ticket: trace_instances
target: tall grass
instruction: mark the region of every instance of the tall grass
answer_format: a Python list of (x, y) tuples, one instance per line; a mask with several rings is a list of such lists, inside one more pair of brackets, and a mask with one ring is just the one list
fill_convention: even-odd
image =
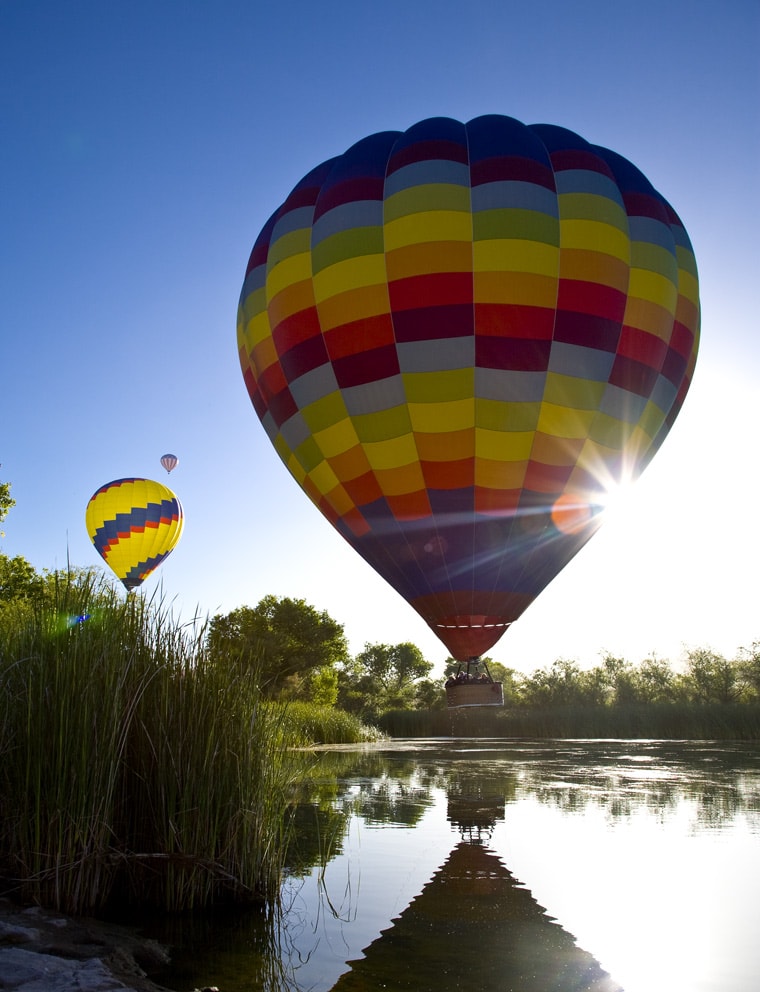
[(267, 902), (276, 898), (284, 849), (288, 792), (297, 770), (282, 710), (263, 704), (253, 672), (223, 673), (207, 661), (203, 625), (180, 626), (163, 605), (132, 595), (125, 600), (107, 586), (88, 579), (58, 584), (52, 603), (34, 608), (22, 603), (4, 604), (0, 617), (0, 872), (4, 888), (25, 898), (75, 914), (104, 908), (114, 897), (173, 910), (204, 906), (221, 899)]
[(395, 737), (428, 737), (445, 736), (567, 738), (571, 737), (748, 740), (760, 740), (760, 706), (756, 704), (637, 703), (613, 706), (603, 705), (573, 705), (526, 708), (480, 708), (416, 711), (389, 711), (378, 722), (384, 732)]
[(362, 723), (356, 716), (336, 707), (297, 701), (288, 703), (286, 710), (286, 717), (289, 729), (295, 740), (300, 741), (302, 746), (319, 743), (338, 744), (346, 744), (376, 741), (384, 736), (377, 728)]

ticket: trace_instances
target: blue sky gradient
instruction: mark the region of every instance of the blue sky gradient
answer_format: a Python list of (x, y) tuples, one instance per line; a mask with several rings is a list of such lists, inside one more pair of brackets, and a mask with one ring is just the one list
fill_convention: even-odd
[(305, 172), (373, 131), (405, 128), (428, 115), (467, 119), (490, 112), (565, 126), (630, 158), (679, 212), (692, 239), (700, 271), (703, 339), (694, 385), (669, 439), (621, 508), (490, 653), (501, 662), (526, 671), (565, 656), (591, 666), (605, 649), (638, 661), (652, 652), (676, 662), (685, 646), (709, 646), (728, 654), (760, 637), (757, 566), (760, 550), (755, 509), (758, 490), (758, 201), (760, 5), (754, 0), (645, 0), (634, 6), (584, 0), (530, 5), (507, 2), (264, 3), (229, 0), (116, 4), (99, 0), (0, 0), (0, 392), (0, 479), (11, 481), (17, 504), (5, 523), (4, 554), (24, 554), (38, 569), (101, 563), (84, 529), (84, 505), (100, 484), (131, 474), (167, 481), (159, 457), (175, 450), (181, 462), (168, 481), (184, 504), (188, 524), (180, 546), (144, 588), (159, 586), (185, 618), (255, 603), (267, 593), (303, 598), (344, 624), (354, 652), (366, 643), (413, 641), (437, 664), (447, 652), (422, 621), (334, 532), (282, 467), (250, 405), (236, 358), (235, 311), (250, 248), (268, 216)]

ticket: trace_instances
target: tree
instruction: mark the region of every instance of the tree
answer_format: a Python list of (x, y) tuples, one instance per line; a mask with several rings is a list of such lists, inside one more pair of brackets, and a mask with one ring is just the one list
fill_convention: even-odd
[[(10, 483), (6, 482), (0, 482), (0, 524), (4, 521), (10, 509), (15, 505), (16, 501), (10, 496)], [(4, 532), (0, 530), (0, 537), (4, 536)]]
[(208, 646), (213, 661), (232, 667), (257, 668), (263, 690), (271, 698), (303, 698), (323, 701), (337, 693), (337, 676), (333, 677), (323, 670), (348, 662), (348, 650), (343, 628), (324, 611), (319, 611), (301, 599), (283, 598), (268, 594), (254, 608), (243, 606), (225, 615), (216, 615), (209, 624)]
[(760, 699), (760, 641), (754, 641), (749, 648), (745, 647), (740, 648), (737, 663), (738, 671), (745, 690), (745, 694), (749, 699), (756, 700)]
[(418, 681), (425, 678), (433, 667), (431, 662), (426, 661), (419, 648), (408, 641), (394, 645), (378, 644), (367, 644), (354, 660), (343, 668), (338, 702), (346, 709), (371, 718), (388, 709), (414, 709)]
[(675, 701), (677, 694), (676, 681), (675, 676), (668, 662), (653, 655), (645, 659), (638, 667), (637, 674), (638, 697), (640, 701), (648, 703), (661, 703)]
[(436, 679), (424, 678), (415, 683), (415, 691), (413, 708), (417, 710), (441, 710), (445, 708), (447, 703), (444, 689), (440, 679)]
[(43, 579), (36, 572), (32, 565), (22, 556), (16, 556), (12, 558), (0, 553), (0, 601), (6, 601), (21, 598), (27, 598), (40, 592), (43, 585)]
[(603, 657), (601, 666), (594, 668), (590, 674), (591, 679), (598, 685), (600, 694), (605, 701), (613, 705), (621, 705), (637, 702), (639, 698), (639, 687), (637, 673), (632, 664), (625, 659), (618, 657), (606, 652)]
[(520, 696), (526, 706), (556, 706), (560, 705), (597, 704), (604, 702), (606, 688), (600, 680), (598, 672), (582, 671), (576, 662), (568, 659), (556, 659), (548, 669), (538, 670), (521, 680), (520, 689)]
[[(22, 555), (11, 558), (0, 552), (0, 602), (28, 596), (34, 592), (38, 592), (42, 584), (42, 580), (33, 567)], [(17, 503), (10, 494), (11, 485), (7, 482), (0, 482), (0, 524), (5, 520), (10, 509)], [(4, 536), (4, 532), (0, 530), (0, 537)]]
[(736, 701), (741, 693), (740, 669), (737, 664), (708, 649), (695, 649), (687, 652), (687, 672), (685, 678), (692, 700), (702, 703), (723, 703)]

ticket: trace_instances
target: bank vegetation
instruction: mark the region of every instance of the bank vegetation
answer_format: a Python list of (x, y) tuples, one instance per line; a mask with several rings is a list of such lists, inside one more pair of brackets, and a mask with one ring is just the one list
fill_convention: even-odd
[(318, 737), (349, 741), (371, 733), (355, 718), (330, 708), (279, 704), (265, 697), (256, 663), (218, 665), (211, 657), (204, 623), (179, 624), (161, 602), (119, 592), (90, 572), (47, 575), (31, 595), (0, 598), (0, 892), (77, 915), (101, 911), (115, 903), (184, 911), (226, 901), (271, 904), (278, 896), (293, 787), (303, 772), (303, 746)]

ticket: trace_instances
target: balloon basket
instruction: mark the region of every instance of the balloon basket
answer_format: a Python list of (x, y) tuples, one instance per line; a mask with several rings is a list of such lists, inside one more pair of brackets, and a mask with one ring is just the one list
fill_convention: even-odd
[(444, 685), (448, 709), (489, 706), (504, 706), (503, 684), (494, 680), (491, 676), (486, 661), (478, 657), (472, 657), (459, 664), (456, 676), (451, 676)]
[(480, 706), (504, 706), (503, 685), (499, 682), (465, 682), (446, 687), (447, 708), (475, 707)]

